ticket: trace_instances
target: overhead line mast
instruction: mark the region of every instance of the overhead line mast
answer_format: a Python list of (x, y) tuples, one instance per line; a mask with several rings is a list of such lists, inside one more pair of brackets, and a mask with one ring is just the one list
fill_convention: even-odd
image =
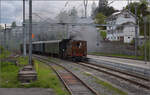
[(26, 55), (26, 37), (25, 24), (25, 0), (23, 0), (23, 52), (24, 58)]
[(32, 62), (32, 0), (29, 0), (29, 63), (31, 66)]

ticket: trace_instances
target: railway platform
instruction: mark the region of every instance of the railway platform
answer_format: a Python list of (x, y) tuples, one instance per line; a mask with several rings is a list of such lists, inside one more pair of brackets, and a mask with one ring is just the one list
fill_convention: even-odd
[(101, 56), (89, 55), (86, 57), (97, 60), (98, 61), (102, 61), (109, 62), (113, 63), (126, 65), (131, 66), (132, 66), (145, 69), (150, 69), (150, 62), (147, 62), (146, 65), (144, 61), (129, 59), (119, 58), (111, 57)]

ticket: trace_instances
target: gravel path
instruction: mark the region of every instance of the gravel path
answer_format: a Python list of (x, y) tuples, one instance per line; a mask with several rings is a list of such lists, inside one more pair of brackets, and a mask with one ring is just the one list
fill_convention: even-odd
[(150, 95), (150, 91), (148, 91), (139, 87), (131, 85), (131, 84), (125, 81), (114, 77), (103, 73), (99, 72), (95, 70), (93, 70), (83, 66), (70, 62), (65, 61), (62, 61), (58, 63), (61, 64), (72, 71), (75, 74), (79, 77), (89, 85), (93, 88), (99, 93), (102, 95), (122, 95), (120, 94), (119, 94), (109, 89), (108, 89), (102, 85), (101, 85), (96, 82), (94, 77), (86, 75), (85, 73), (89, 73), (94, 76), (95, 76), (100, 79), (106, 81), (110, 82), (114, 86), (121, 89), (122, 91), (126, 92), (130, 95)]

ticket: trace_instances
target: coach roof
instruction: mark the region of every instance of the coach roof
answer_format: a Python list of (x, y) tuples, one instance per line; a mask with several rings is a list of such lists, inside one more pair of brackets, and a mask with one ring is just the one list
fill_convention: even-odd
[(38, 41), (32, 42), (32, 44), (36, 44), (45, 43), (58, 43), (62, 41), (60, 40), (52, 40), (50, 41)]

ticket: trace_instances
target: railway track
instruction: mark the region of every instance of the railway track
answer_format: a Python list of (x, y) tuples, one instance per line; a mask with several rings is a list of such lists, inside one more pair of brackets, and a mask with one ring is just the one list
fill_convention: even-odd
[(33, 56), (38, 60), (47, 64), (51, 66), (52, 68), (57, 74), (64, 84), (66, 88), (67, 88), (71, 95), (99, 95), (96, 91), (91, 88), (79, 78), (74, 74), (66, 68), (61, 65), (58, 64), (54, 62), (51, 62), (46, 58), (42, 56), (36, 56), (38, 55), (34, 56), (36, 55)]
[(95, 70), (108, 74), (112, 76), (114, 76), (118, 78), (122, 79), (131, 83), (137, 86), (144, 88), (148, 90), (150, 90), (150, 84), (149, 86), (150, 82), (150, 81), (144, 78), (136, 76), (131, 74), (116, 70), (112, 70), (112, 68), (108, 68), (103, 66), (98, 65), (89, 63), (87, 62), (79, 62), (76, 64), (82, 65), (86, 67), (88, 67)]

